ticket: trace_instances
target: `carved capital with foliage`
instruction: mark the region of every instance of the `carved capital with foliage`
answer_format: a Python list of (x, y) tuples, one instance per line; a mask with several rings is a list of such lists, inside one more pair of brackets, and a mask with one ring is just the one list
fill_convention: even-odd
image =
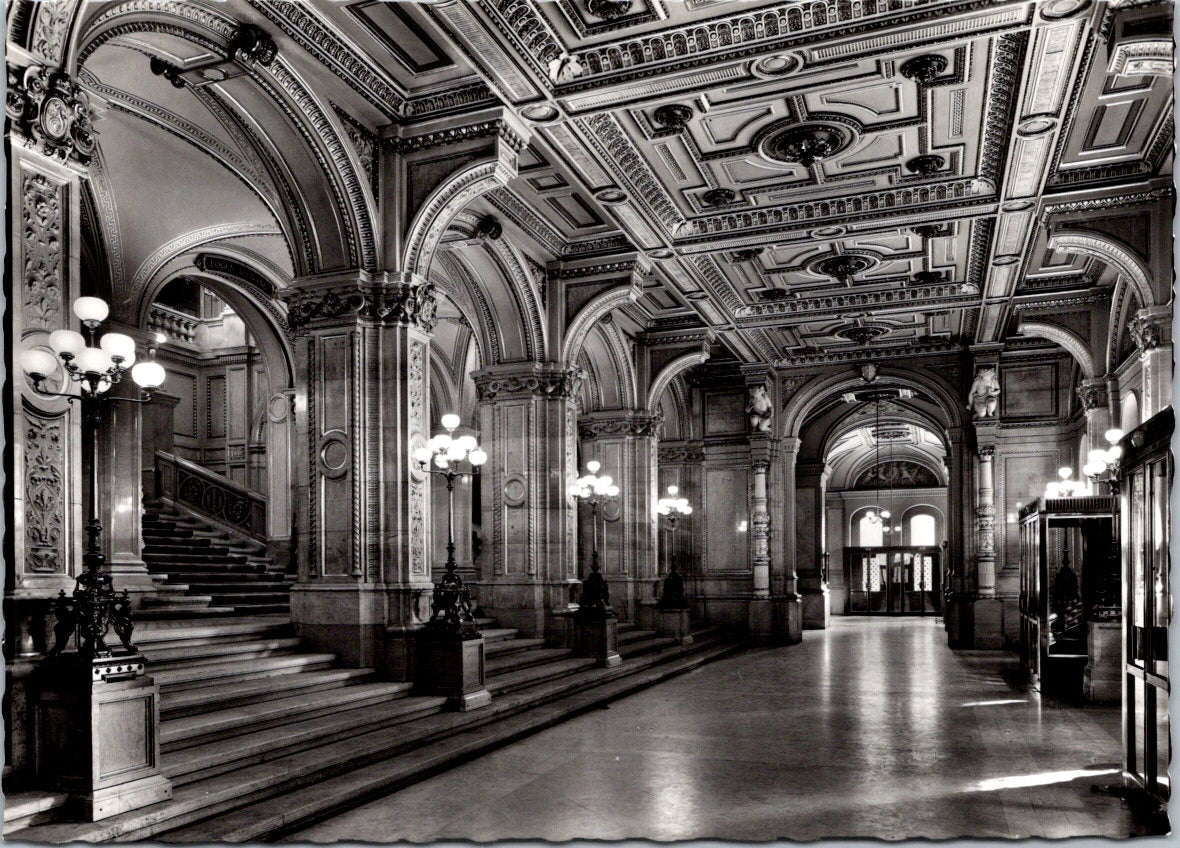
[(505, 366), (483, 369), (472, 374), (480, 401), (490, 401), (510, 397), (526, 397), (533, 396), (555, 398), (574, 399), (581, 381), (586, 373), (576, 366), (554, 363), (526, 363), (521, 365)]
[(367, 280), (342, 284), (292, 289), (284, 294), (288, 304), (289, 323), (297, 331), (311, 328), (317, 325), (328, 326), (356, 318), (385, 325), (413, 326), (425, 332), (431, 332), (437, 320), (437, 306), (433, 285), (381, 280)]
[(88, 164), (96, 146), (93, 128), (94, 114), (87, 95), (66, 73), (37, 65), (22, 68), (9, 64), (7, 71), (6, 114), (12, 136), (21, 139), (48, 157)]
[(663, 421), (662, 415), (658, 413), (653, 414), (642, 412), (630, 412), (617, 415), (582, 417), (578, 423), (579, 438), (583, 440), (592, 440), (604, 437), (657, 437)]

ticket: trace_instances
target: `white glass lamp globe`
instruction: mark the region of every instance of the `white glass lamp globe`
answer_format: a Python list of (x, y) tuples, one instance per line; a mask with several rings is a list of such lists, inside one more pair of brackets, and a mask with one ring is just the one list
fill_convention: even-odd
[(446, 451), (447, 458), (451, 461), (462, 461), (468, 452), (466, 450), (460, 442), (456, 440), (449, 445)]
[(441, 423), (444, 428), (448, 430), (453, 430), (459, 426), (461, 422), (460, 418), (457, 414), (451, 413), (447, 413), (442, 416)]
[(1104, 435), (1105, 438), (1109, 443), (1114, 444), (1120, 441), (1125, 435), (1122, 429), (1116, 428), (1110, 428)]
[(29, 377), (35, 380), (46, 378), (57, 371), (59, 360), (52, 354), (42, 349), (36, 348), (31, 348), (22, 352), (20, 359), (22, 368)]
[(881, 518), (887, 519), (891, 517), (891, 512), (888, 510), (882, 510), (880, 513)]
[(1066, 480), (1070, 477), (1072, 473), (1072, 468), (1064, 466), (1058, 469), (1058, 475), (1062, 480)]
[(462, 435), (455, 440), (464, 450), (469, 452), (475, 450), (478, 446), (477, 439), (471, 435)]
[(669, 485), (667, 489), (667, 495), (674, 496), (678, 494), (678, 487), (675, 485)]
[(124, 368), (129, 368), (135, 361), (135, 342), (131, 337), (124, 334), (111, 332), (105, 334), (100, 340), (100, 347), (108, 353), (113, 359), (117, 357), (121, 358), (119, 365)]
[(100, 323), (106, 319), (109, 313), (109, 307), (101, 298), (84, 296), (76, 299), (73, 304), (73, 311), (78, 319), (86, 323)]
[(143, 361), (135, 365), (131, 370), (131, 377), (136, 384), (145, 389), (155, 389), (162, 385), (166, 378), (165, 368), (155, 361)]
[(428, 465), (433, 457), (433, 452), (429, 446), (423, 446), (414, 450), (412, 456), (415, 461), (423, 465)]
[(488, 454), (483, 450), (477, 447), (468, 454), (468, 460), (472, 466), (479, 467), (486, 463), (488, 459)]
[(596, 474), (601, 467), (599, 462), (595, 460), (591, 460), (586, 463), (586, 469), (592, 474)]
[(86, 346), (85, 340), (80, 333), (70, 330), (56, 330), (49, 335), (48, 343), (52, 350), (60, 356), (76, 357)]
[(690, 505), (686, 505), (683, 509), (683, 515), (692, 515), (693, 509)]
[(1107, 456), (1111, 462), (1118, 462), (1121, 458), (1123, 454), (1123, 450), (1120, 444), (1114, 444), (1107, 452)]
[(606, 490), (606, 495), (611, 498), (618, 496), (620, 490), (618, 486), (614, 485), (609, 485)]
[(112, 368), (113, 364), (110, 354), (100, 348), (86, 347), (77, 355), (77, 363), (79, 370), (86, 374), (103, 374)]
[(442, 453), (434, 454), (434, 459), (435, 465), (442, 469), (446, 469), (450, 464), (446, 455)]

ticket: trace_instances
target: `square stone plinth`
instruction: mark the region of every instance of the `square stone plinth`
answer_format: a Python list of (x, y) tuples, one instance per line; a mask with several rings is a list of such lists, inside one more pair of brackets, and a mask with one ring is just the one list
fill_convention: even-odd
[(485, 684), (485, 643), (482, 637), (472, 637), (439, 628), (426, 627), (418, 636), (415, 690), (421, 694), (445, 696), (448, 700), (448, 707), (460, 711), (472, 710), (490, 703), (492, 697)]
[(580, 657), (594, 657), (599, 667), (612, 667), (621, 663), (622, 659), (618, 652), (618, 618), (612, 614), (605, 617), (585, 616), (580, 615), (575, 617), (576, 625), (576, 645), (575, 654)]
[(656, 607), (655, 612), (655, 630), (659, 635), (676, 637), (681, 644), (690, 644), (694, 641), (691, 632), (690, 616), (688, 608), (674, 609), (663, 609)]

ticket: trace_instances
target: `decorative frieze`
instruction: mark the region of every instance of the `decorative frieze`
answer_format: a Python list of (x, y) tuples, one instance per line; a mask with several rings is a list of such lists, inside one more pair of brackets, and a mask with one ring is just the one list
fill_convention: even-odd
[(526, 363), (521, 365), (483, 369), (472, 374), (480, 401), (492, 401), (499, 398), (537, 396), (574, 400), (581, 381), (586, 375), (583, 370), (575, 366), (556, 363)]
[(72, 159), (84, 164), (89, 163), (96, 145), (92, 123), (94, 119), (88, 96), (67, 74), (37, 65), (21, 68), (9, 64), (7, 74), (6, 113), (15, 134), (47, 156), (65, 161)]
[(379, 281), (363, 282), (303, 289), (295, 288), (283, 293), (288, 302), (289, 323), (298, 331), (314, 325), (336, 323), (351, 315), (380, 324), (413, 326), (425, 332), (431, 332), (437, 320), (437, 305), (433, 285)]
[(908, 288), (896, 288), (867, 292), (848, 291), (813, 297), (744, 305), (737, 308), (735, 315), (743, 325), (768, 323), (770, 319), (785, 317), (829, 314), (842, 315), (850, 311), (893, 309), (916, 309), (951, 308), (979, 303), (978, 293), (964, 293), (962, 284), (948, 283), (942, 285)]
[(388, 151), (405, 154), (484, 138), (501, 138), (513, 152), (519, 154), (527, 144), (527, 140), (505, 119), (493, 119), (465, 126), (451, 127), (418, 135), (401, 138), (388, 138), (382, 142)]
[(578, 424), (578, 435), (581, 440), (586, 441), (604, 437), (645, 437), (658, 436), (663, 420), (662, 414), (657, 413), (629, 412), (617, 415), (596, 415), (579, 419)]
[(26, 329), (39, 328), (53, 329), (60, 326), (63, 307), (62, 222), (62, 187), (41, 174), (26, 171), (23, 181), (21, 217), (23, 228), (22, 252), (24, 269), (22, 326)]

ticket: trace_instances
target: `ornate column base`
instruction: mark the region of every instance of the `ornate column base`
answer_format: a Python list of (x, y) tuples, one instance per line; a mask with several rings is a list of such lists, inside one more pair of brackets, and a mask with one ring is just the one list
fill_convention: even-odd
[(152, 678), (144, 675), (145, 661), (141, 654), (126, 654), (90, 660), (73, 653), (44, 663), (32, 673), (31, 688), (35, 775), (40, 786), (67, 791), (72, 814), (86, 821), (97, 821), (172, 798), (172, 783), (159, 772), (159, 690)]
[(767, 599), (755, 598), (750, 599), (748, 617), (750, 638), (755, 644), (766, 645), (782, 645), (797, 644), (802, 641), (802, 602), (798, 596), (790, 597), (780, 596)]
[[(800, 576), (800, 588), (802, 595), (802, 628), (806, 630), (820, 630), (825, 629), (830, 625), (831, 611), (831, 604), (828, 587), (817, 579), (813, 580)], [(812, 587), (811, 583), (817, 584)]]
[(468, 711), (490, 704), (492, 697), (486, 686), (485, 673), (485, 641), (478, 633), (466, 634), (440, 626), (427, 625), (418, 633), (415, 690), (418, 694), (446, 696), (448, 709)]
[(611, 612), (604, 616), (580, 613), (575, 616), (575, 655), (579, 657), (594, 657), (599, 667), (609, 668), (620, 664), (622, 659), (618, 652), (618, 618)]

